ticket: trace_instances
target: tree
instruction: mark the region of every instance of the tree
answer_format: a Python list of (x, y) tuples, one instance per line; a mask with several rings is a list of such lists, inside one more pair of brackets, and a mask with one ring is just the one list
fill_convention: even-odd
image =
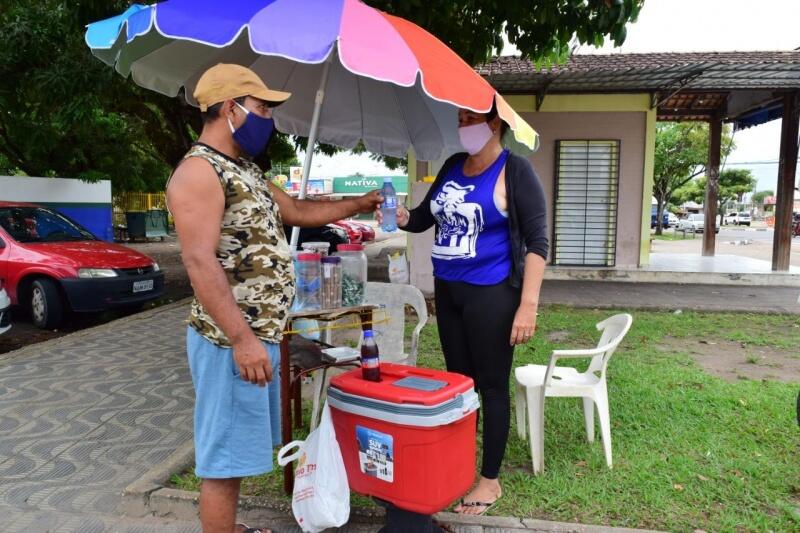
[(774, 191), (770, 190), (764, 190), (762, 191), (758, 191), (753, 194), (752, 199), (753, 203), (758, 204), (763, 204), (766, 197), (774, 196)]
[[(91, 181), (110, 178), (115, 190), (161, 190), (171, 168), (177, 163), (201, 129), (198, 111), (179, 98), (169, 98), (137, 87), (91, 55), (82, 36), (87, 23), (116, 15), (126, 8), (130, 0), (39, 0), (35, 1), (3, 0), (0, 10), (0, 33), (3, 37), (0, 62), (0, 173), (79, 178)], [(442, 39), (470, 64), (484, 61), (501, 48), (503, 31), (525, 56), (542, 62), (566, 59), (573, 38), (582, 43), (601, 45), (607, 37), (620, 44), (625, 40), (626, 25), (636, 19), (644, 0), (508, 0), (500, 3), (493, 0), (367, 0), (371, 5), (414, 21)], [(268, 168), (271, 162), (290, 162), (306, 140), (276, 134), (260, 164)], [(371, 155), (393, 168), (405, 167), (405, 159)], [(340, 149), (323, 145), (314, 150), (331, 155)]]
[[(749, 169), (727, 169), (720, 172), (719, 183), (719, 192), (717, 204), (717, 212), (722, 216), (724, 207), (728, 202), (735, 201), (741, 202), (743, 195), (754, 190), (757, 184), (757, 180)], [(700, 203), (704, 201), (707, 182), (707, 178), (703, 176), (690, 182), (674, 192), (673, 197), (682, 202), (691, 201)]]
[[(656, 125), (656, 138), (653, 194), (657, 201), (657, 217), (656, 234), (661, 235), (663, 228), (663, 215), (665, 207), (677, 190), (686, 185), (694, 178), (705, 173), (709, 148), (709, 129), (707, 123), (693, 122), (664, 122)], [(723, 127), (721, 155), (724, 159), (734, 148), (730, 134), (730, 126)]]

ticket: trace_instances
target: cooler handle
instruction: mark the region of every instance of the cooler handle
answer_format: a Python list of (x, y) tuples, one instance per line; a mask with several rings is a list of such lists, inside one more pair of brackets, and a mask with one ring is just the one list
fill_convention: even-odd
[[(306, 441), (297, 440), (291, 442), (284, 446), (280, 449), (277, 455), (277, 461), (280, 466), (284, 466), (296, 460), (301, 456), (302, 452), (302, 446)], [(291, 455), (285, 456), (292, 448), (297, 448), (297, 451)]]

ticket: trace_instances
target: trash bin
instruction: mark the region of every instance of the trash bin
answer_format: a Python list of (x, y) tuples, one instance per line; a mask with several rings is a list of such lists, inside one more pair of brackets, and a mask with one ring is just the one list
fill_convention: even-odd
[(151, 210), (146, 213), (146, 228), (145, 230), (147, 238), (154, 238), (159, 237), (163, 240), (168, 234), (168, 219), (167, 212), (163, 210)]
[(137, 211), (125, 212), (128, 238), (131, 240), (138, 238), (145, 239), (147, 235), (146, 232), (146, 213)]

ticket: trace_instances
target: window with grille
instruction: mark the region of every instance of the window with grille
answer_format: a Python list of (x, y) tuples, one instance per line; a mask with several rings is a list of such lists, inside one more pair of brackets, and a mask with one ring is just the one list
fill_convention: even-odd
[(553, 264), (573, 266), (611, 266), (615, 265), (620, 144), (618, 140), (587, 141), (556, 141), (557, 171), (554, 217), (554, 247)]

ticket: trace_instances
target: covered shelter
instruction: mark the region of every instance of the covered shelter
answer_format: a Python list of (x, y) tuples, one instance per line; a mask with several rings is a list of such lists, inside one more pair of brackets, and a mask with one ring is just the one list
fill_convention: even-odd
[[(667, 53), (590, 55), (574, 55), (564, 64), (538, 68), (530, 61), (513, 56), (499, 57), (475, 68), (512, 102), (529, 106), (519, 112), (536, 128), (540, 122), (536, 116), (527, 116), (525, 111), (538, 114), (548, 108), (548, 100), (564, 95), (646, 95), (649, 102), (645, 120), (644, 168), (641, 173), (643, 202), (640, 244), (649, 239), (649, 201), (652, 190), (655, 121), (704, 121), (710, 124), (710, 148), (707, 168), (708, 182), (705, 204), (705, 228), (715, 228), (720, 160), (722, 123), (732, 123), (736, 129), (751, 127), (781, 118), (782, 123), (772, 266), (773, 271), (789, 271), (792, 213), (798, 153), (798, 127), (800, 123), (800, 50), (782, 51)], [(703, 256), (714, 256), (715, 231), (704, 231)], [(558, 198), (554, 194), (553, 207), (555, 213), (553, 243), (558, 246)], [(608, 203), (618, 200), (618, 190), (603, 200)], [(617, 231), (615, 224), (603, 226), (602, 231)], [(585, 232), (597, 231), (596, 227), (586, 226)], [(567, 114), (572, 110), (567, 106), (559, 110)], [(647, 262), (643, 253), (639, 265)]]

